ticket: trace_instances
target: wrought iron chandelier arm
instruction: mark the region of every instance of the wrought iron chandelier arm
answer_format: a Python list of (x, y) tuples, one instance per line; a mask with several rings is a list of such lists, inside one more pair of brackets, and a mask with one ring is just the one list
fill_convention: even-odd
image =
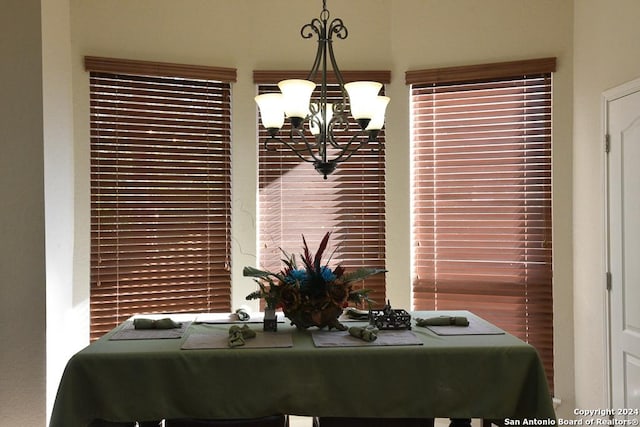
[(320, 39), (322, 32), (322, 21), (318, 18), (313, 18), (312, 21), (304, 25), (300, 30), (301, 36), (305, 39), (311, 38), (315, 33)]
[[(315, 144), (310, 144), (303, 132), (297, 131), (298, 135), (300, 136), (302, 141), (305, 145), (305, 149), (296, 148), (292, 143), (287, 142), (287, 140), (281, 138), (274, 135), (266, 139), (263, 143), (265, 150), (274, 151), (268, 147), (268, 143), (271, 141), (275, 141), (280, 143), (284, 145), (292, 151), (297, 157), (306, 162), (313, 163), (321, 160), (313, 151)], [(308, 154), (311, 158), (304, 157)]]
[(342, 92), (342, 96), (345, 101), (347, 99), (346, 92), (344, 88), (344, 80), (342, 75), (338, 67), (333, 50), (333, 45), (329, 44), (328, 48), (329, 58), (331, 65)]
[(342, 39), (346, 39), (348, 36), (348, 32), (347, 28), (344, 24), (343, 20), (340, 18), (334, 18), (329, 25), (328, 34), (329, 39), (331, 39), (334, 33), (338, 38)]
[[(315, 34), (320, 41), (322, 37), (324, 27), (322, 22), (318, 18), (314, 18), (310, 23), (306, 24), (302, 27), (300, 32), (302, 37), (305, 39), (309, 39)], [(314, 62), (309, 73), (308, 74), (307, 79), (313, 81), (321, 64), (323, 44), (318, 42)]]
[(351, 149), (352, 144), (354, 144), (361, 137), (365, 136), (368, 132), (364, 130), (361, 130), (356, 134), (351, 137), (347, 143), (343, 146), (337, 145), (337, 147), (342, 151), (332, 160), (336, 163), (340, 163), (345, 161), (351, 158), (359, 149), (365, 145), (370, 141), (368, 137), (359, 141), (357, 145)]
[[(337, 149), (341, 149), (344, 147), (339, 143), (337, 142), (335, 137), (334, 128), (341, 127), (340, 131), (344, 132), (348, 131), (350, 127), (348, 118), (347, 118), (344, 105), (343, 103), (335, 103), (334, 106), (334, 115), (332, 119), (327, 128), (327, 133), (328, 135), (327, 140), (332, 147)], [(356, 134), (360, 135), (361, 133)]]

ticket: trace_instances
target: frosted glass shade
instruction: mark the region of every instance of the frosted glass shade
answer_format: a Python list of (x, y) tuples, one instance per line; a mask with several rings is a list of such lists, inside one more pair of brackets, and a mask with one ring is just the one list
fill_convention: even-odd
[(390, 100), (390, 98), (386, 96), (377, 96), (373, 104), (374, 110), (374, 114), (365, 130), (379, 130), (383, 127), (385, 119), (385, 114), (387, 106)]
[[(321, 111), (314, 114), (310, 121), (309, 126), (310, 130), (313, 135), (317, 135), (320, 134), (321, 128), (318, 124), (323, 124), (322, 115)], [(327, 110), (326, 117), (326, 123), (330, 123), (333, 115), (333, 104), (327, 102), (326, 106)]]
[(348, 94), (350, 103), (351, 114), (356, 120), (363, 119), (371, 119), (375, 113), (375, 100), (383, 84), (377, 82), (363, 81), (346, 83), (344, 86)]
[(309, 113), (309, 106), (311, 95), (316, 86), (315, 83), (307, 80), (297, 79), (282, 80), (278, 84), (283, 96), (284, 104), (284, 111), (287, 117), (296, 117), (304, 119)]
[(265, 94), (259, 95), (254, 98), (259, 108), (262, 123), (265, 128), (270, 129), (280, 129), (284, 123), (284, 111), (283, 98), (282, 94), (276, 93)]

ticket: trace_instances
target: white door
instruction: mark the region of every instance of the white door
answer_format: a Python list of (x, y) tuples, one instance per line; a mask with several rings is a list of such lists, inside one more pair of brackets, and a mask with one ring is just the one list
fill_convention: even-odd
[[(640, 409), (640, 79), (604, 93), (605, 122), (609, 143), (607, 168), (608, 224), (608, 260), (610, 275), (610, 289), (609, 293), (611, 404), (618, 418), (639, 419), (640, 415), (634, 412)], [(625, 408), (633, 410), (629, 414), (625, 414)]]

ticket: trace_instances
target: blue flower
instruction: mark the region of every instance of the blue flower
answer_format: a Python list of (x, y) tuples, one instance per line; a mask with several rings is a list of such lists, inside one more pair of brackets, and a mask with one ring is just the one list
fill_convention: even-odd
[(286, 278), (287, 282), (292, 283), (298, 282), (298, 283), (302, 284), (306, 282), (307, 278), (307, 274), (305, 270), (301, 269), (296, 269), (291, 271), (290, 271)]
[(331, 269), (324, 265), (321, 269), (321, 275), (323, 279), (327, 284), (336, 280), (336, 276)]

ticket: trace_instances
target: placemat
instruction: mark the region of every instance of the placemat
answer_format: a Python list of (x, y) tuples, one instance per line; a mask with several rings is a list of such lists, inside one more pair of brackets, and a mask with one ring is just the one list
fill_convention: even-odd
[(332, 331), (319, 330), (311, 332), (315, 347), (351, 347), (374, 346), (395, 346), (418, 345), (423, 345), (423, 343), (412, 331), (402, 330), (397, 331), (393, 330), (383, 330), (378, 332), (378, 338), (374, 341), (368, 342), (350, 335), (348, 331)]
[[(190, 334), (180, 348), (184, 350), (201, 349), (229, 349), (229, 335), (228, 331), (220, 330), (212, 330), (205, 333), (194, 333)], [(293, 346), (291, 334), (287, 332), (270, 332), (256, 331), (256, 338), (245, 339), (245, 345), (232, 348), (234, 349), (257, 348), (284, 348)]]
[(137, 340), (160, 339), (178, 339), (182, 337), (186, 329), (191, 323), (191, 321), (181, 321), (181, 327), (170, 329), (135, 329), (132, 320), (128, 320), (123, 323), (122, 327), (111, 336), (108, 340)]
[(480, 318), (473, 316), (469, 316), (469, 326), (454, 326), (450, 325), (444, 326), (427, 326), (428, 329), (441, 336), (468, 335), (496, 335), (505, 334), (505, 331), (490, 323)]

